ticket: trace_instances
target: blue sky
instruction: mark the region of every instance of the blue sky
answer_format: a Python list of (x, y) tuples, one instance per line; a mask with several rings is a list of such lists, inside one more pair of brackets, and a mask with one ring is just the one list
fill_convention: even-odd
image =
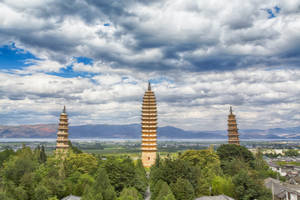
[(240, 128), (266, 128), (300, 126), (300, 82), (300, 9), (300, 2), (290, 0), (284, 1), (234, 1), (228, 2), (216, 0), (211, 2), (189, 0), (141, 1), (117, 1), (112, 4), (108, 1), (85, 1), (35, 1), (25, 4), (15, 0), (2, 0), (0, 6), (0, 122), (7, 125), (20, 124), (55, 123), (63, 105), (67, 105), (72, 124), (120, 124), (139, 123), (142, 96), (147, 87), (147, 82), (150, 81), (158, 102), (159, 126), (171, 125), (190, 130), (208, 130), (225, 129), (229, 106), (233, 105)]
[(37, 59), (34, 55), (27, 51), (23, 49), (17, 48), (14, 43), (10, 43), (12, 44), (2, 45), (0, 48), (0, 68), (3, 69), (20, 69), (24, 67), (28, 66), (27, 60), (33, 59)]

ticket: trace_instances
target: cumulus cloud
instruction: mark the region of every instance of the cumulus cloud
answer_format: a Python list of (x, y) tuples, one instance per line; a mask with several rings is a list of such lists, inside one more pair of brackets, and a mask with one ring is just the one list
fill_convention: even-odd
[[(108, 3), (101, 1), (44, 1), (35, 1), (29, 4), (16, 1), (1, 1), (0, 6), (1, 37), (15, 41), (19, 45), (30, 50), (40, 57), (54, 60), (64, 64), (73, 57), (84, 56), (108, 63), (114, 63), (115, 67), (130, 68), (134, 67), (140, 70), (149, 70), (153, 69), (161, 71), (184, 68), (193, 71), (224, 70), (255, 66), (257, 63), (280, 66), (283, 62), (287, 66), (297, 66), (299, 50), (299, 32), (300, 28), (299, 17), (299, 5), (294, 1), (277, 2), (271, 1), (248, 1), (244, 2), (234, 1), (227, 3), (218, 1), (214, 2), (171, 0), (173, 1), (155, 1), (149, 4), (142, 1), (132, 1)], [(275, 10), (275, 6), (280, 9), (274, 18), (269, 19), (267, 9)]]
[[(229, 105), (233, 105), (239, 121), (240, 128), (268, 128), (276, 126), (296, 126), (300, 118), (296, 111), (299, 107), (300, 98), (300, 70), (288, 70), (244, 69), (227, 72), (199, 72), (195, 73), (185, 72), (167, 80), (163, 80), (159, 75), (152, 82), (160, 79), (159, 83), (154, 83), (152, 87), (155, 92), (158, 104), (159, 120), (159, 126), (174, 125), (185, 129), (202, 130), (225, 129)], [(58, 114), (63, 104), (67, 104), (73, 124), (98, 123), (113, 123), (118, 124), (139, 123), (141, 109), (142, 97), (146, 87), (146, 82), (136, 77), (125, 77), (115, 74), (103, 74), (95, 76), (91, 79), (78, 77), (72, 78), (66, 78), (38, 73), (33, 75), (9, 75), (5, 73), (0, 73), (0, 83), (2, 116), (8, 116), (20, 114), (17, 123), (34, 122), (56, 122)], [(4, 122), (11, 123), (17, 121), (7, 118)], [(22, 118), (25, 112), (28, 117)], [(42, 121), (40, 116), (45, 116)]]
[[(176, 0), (154, 1), (115, 1), (111, 2), (90, 0), (64, 1), (53, 0), (41, 1), (0, 0), (0, 46), (14, 43), (16, 47), (32, 53), (36, 58), (26, 60), (26, 64), (23, 68), (13, 69), (5, 68), (0, 70), (0, 120), (5, 124), (18, 123), (49, 122), (57, 121), (57, 115), (62, 105), (67, 104), (74, 124), (91, 123), (139, 123), (141, 101), (148, 79), (152, 82), (158, 100), (160, 125), (175, 125), (187, 129), (204, 130), (225, 129), (229, 105), (234, 105), (241, 128), (265, 128), (277, 126), (298, 126), (299, 114), (294, 110), (299, 110), (300, 46), (300, 4), (296, 1), (261, 1), (257, 0), (224, 2), (216, 0), (212, 1)], [(77, 62), (78, 57), (88, 57), (94, 62), (88, 63)]]

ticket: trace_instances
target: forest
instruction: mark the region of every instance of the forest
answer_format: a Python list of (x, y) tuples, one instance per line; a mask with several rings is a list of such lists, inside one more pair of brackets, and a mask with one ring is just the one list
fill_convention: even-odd
[(260, 151), (254, 156), (246, 147), (226, 144), (219, 147), (216, 151), (212, 149), (196, 150), (187, 150), (161, 158), (158, 153), (156, 164), (149, 169), (144, 168), (140, 159), (133, 159), (129, 156), (119, 155), (104, 156), (100, 154), (93, 154), (85, 153), (75, 147), (71, 147), (67, 154), (59, 154), (47, 155), (43, 146), (32, 149), (24, 145), (21, 149), (14, 151), (8, 148), (0, 153), (0, 200), (59, 200), (71, 194), (82, 197), (82, 200), (141, 200), (145, 198), (147, 188), (150, 186), (151, 200), (191, 200), (202, 196), (224, 194), (238, 200), (271, 200), (271, 192), (263, 186), (263, 180), (268, 177), (276, 178), (277, 174), (271, 171), (263, 159)]

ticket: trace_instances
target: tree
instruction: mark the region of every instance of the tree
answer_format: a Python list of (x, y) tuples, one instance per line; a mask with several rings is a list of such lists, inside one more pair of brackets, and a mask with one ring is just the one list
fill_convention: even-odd
[(94, 174), (96, 171), (98, 167), (98, 162), (96, 158), (92, 155), (87, 153), (83, 153), (79, 154), (70, 153), (70, 155), (66, 157), (65, 162), (64, 160), (64, 165), (66, 176), (69, 176), (76, 171), (80, 172), (81, 173), (85, 173)]
[(156, 158), (155, 164), (151, 167), (158, 168), (159, 168), (160, 164), (160, 157), (159, 153), (157, 153)]
[(85, 192), (83, 194), (83, 199), (96, 200), (115, 200), (116, 196), (114, 189), (110, 183), (110, 181), (105, 169), (104, 168), (100, 168), (97, 172), (95, 180), (95, 183), (91, 186), (86, 188)]
[(156, 198), (154, 199), (157, 200), (162, 200), (166, 198), (167, 199), (173, 199), (175, 200), (175, 198), (169, 186), (166, 182), (162, 182), (160, 190)]
[(46, 155), (44, 146), (42, 145), (43, 146), (38, 145), (35, 149), (34, 152), (35, 156), (36, 156), (38, 161), (40, 162), (38, 163), (45, 163), (47, 159), (47, 155)]
[(38, 166), (38, 162), (35, 157), (33, 153), (29, 147), (23, 146), (24, 147), (16, 152), (16, 156), (14, 156), (6, 162), (5, 162), (3, 167), (0, 173), (3, 178), (13, 181), (16, 185), (19, 185), (20, 181), (24, 174), (33, 172), (37, 167)]
[(14, 193), (15, 199), (21, 200), (25, 200), (29, 199), (26, 191), (22, 186), (19, 186), (15, 188)]
[(142, 200), (143, 198), (141, 194), (135, 189), (137, 188), (131, 187), (129, 188), (124, 188), (121, 193), (119, 198), (117, 199), (120, 200)]
[(103, 197), (101, 193), (97, 193), (99, 194), (95, 195), (93, 189), (89, 187), (87, 188), (86, 188), (81, 199), (82, 200), (103, 200)]
[(290, 157), (295, 156), (295, 157), (299, 156), (299, 150), (297, 149), (289, 149), (283, 153), (285, 154), (283, 155)]
[(20, 180), (20, 186), (26, 191), (28, 198), (32, 197), (34, 194), (34, 190), (36, 182), (35, 180), (34, 173), (35, 172), (30, 172), (32, 173), (25, 173)]
[(270, 169), (267, 163), (263, 158), (263, 154), (260, 149), (259, 149), (255, 156), (254, 165), (254, 169), (257, 171), (256, 176), (257, 174), (257, 179), (265, 179), (269, 177), (276, 178), (281, 175), (280, 174)]
[(72, 194), (79, 196), (82, 196), (83, 192), (88, 187), (92, 186), (95, 182), (94, 178), (91, 175), (87, 174), (81, 174), (78, 179), (77, 184), (76, 182), (75, 187), (74, 184), (71, 184), (74, 188)]
[(8, 148), (7, 147), (4, 151), (0, 152), (0, 168), (2, 167), (4, 162), (10, 158), (10, 156), (16, 155), (15, 154), (15, 153), (12, 149)]
[(73, 153), (78, 154), (83, 153), (80, 149), (75, 146), (73, 146), (72, 141), (71, 143), (70, 139), (68, 143), (69, 147)]
[(227, 177), (215, 176), (212, 181), (212, 195), (215, 195), (224, 194), (228, 196), (233, 197), (234, 195), (234, 183), (233, 185), (231, 177)]
[(245, 147), (239, 145), (231, 144), (223, 144), (217, 149), (217, 153), (221, 161), (226, 161), (224, 160), (230, 161), (234, 159), (239, 159), (247, 163), (249, 163), (254, 160), (254, 157), (252, 153)]
[(3, 200), (13, 200), (13, 198), (9, 197), (7, 193), (5, 192), (0, 191), (0, 199)]
[[(253, 168), (254, 163), (253, 165), (254, 158), (253, 154), (245, 147), (239, 145), (231, 144), (223, 144), (217, 149), (217, 153), (221, 161), (221, 167), (225, 173), (233, 175), (230, 171), (232, 171), (228, 165), (230, 166), (232, 161), (236, 159), (235, 164), (239, 164), (234, 167), (244, 167), (242, 163), (246, 163), (249, 167)], [(241, 162), (236, 162), (239, 161)]]
[(178, 178), (176, 182), (171, 184), (172, 191), (177, 200), (193, 200), (195, 197), (194, 193), (194, 189), (192, 185), (187, 179), (179, 178)]
[(186, 179), (191, 183), (194, 185), (196, 185), (197, 179), (198, 178), (194, 176), (195, 169), (189, 162), (182, 159), (177, 159), (173, 160), (170, 158), (166, 158), (168, 159), (165, 159), (160, 168), (161, 172), (158, 175), (161, 177), (157, 177), (157, 180), (161, 179), (162, 180), (166, 182), (168, 184), (174, 183), (176, 182), (178, 178), (182, 178)]
[(13, 181), (5, 179), (1, 179), (3, 178), (1, 176), (0, 183), (0, 194), (6, 195), (5, 196), (10, 198), (15, 199), (14, 197), (16, 185)]
[(125, 188), (134, 187), (138, 188), (136, 180), (136, 171), (135, 166), (132, 160), (128, 157), (119, 159), (115, 157), (112, 157), (108, 158), (104, 165), (107, 172), (112, 185), (113, 185), (118, 195)]
[(163, 171), (162, 167), (151, 167), (150, 176), (150, 188), (151, 192), (152, 196), (151, 194), (151, 200), (152, 198), (152, 197), (155, 191), (154, 190), (156, 186), (156, 185), (159, 181), (163, 181), (161, 179)]
[(236, 174), (233, 178), (233, 182), (235, 186), (235, 198), (237, 199), (250, 200), (255, 199), (259, 199), (264, 200), (271, 199), (271, 195), (269, 191), (264, 187), (262, 183), (256, 180), (249, 176), (247, 171), (246, 170), (242, 170)]
[(239, 171), (243, 169), (249, 169), (249, 165), (243, 161), (239, 159), (234, 159), (232, 160), (226, 160), (222, 161), (222, 164), (221, 164), (223, 171), (224, 174), (228, 175), (233, 176)]
[(157, 197), (160, 191), (162, 184), (165, 183), (165, 182), (160, 179), (161, 180), (159, 180), (150, 188), (151, 190), (151, 200), (156, 200)]
[(42, 185), (38, 185), (34, 191), (34, 200), (47, 200), (50, 196), (50, 192), (46, 187)]
[(166, 195), (168, 196), (163, 197), (163, 199), (161, 200), (176, 200), (173, 194), (169, 193), (171, 194)]
[(215, 176), (219, 176), (222, 174), (222, 170), (221, 170), (219, 157), (214, 151), (210, 150), (188, 150), (183, 153), (180, 157), (180, 159), (186, 160), (194, 166), (195, 166), (194, 175), (197, 179), (197, 183), (193, 185), (195, 189), (196, 196), (208, 195), (210, 194), (210, 190), (212, 183), (212, 181)]
[(219, 174), (221, 172), (220, 165), (220, 161), (218, 155), (214, 152), (210, 150), (188, 150), (184, 152), (179, 158), (190, 162), (194, 166), (198, 166), (202, 168), (212, 168), (214, 171), (215, 169), (215, 174)]
[(258, 149), (257, 153), (255, 154), (255, 158), (253, 164), (254, 162), (254, 169), (259, 170), (267, 170), (269, 167), (265, 160), (263, 158), (263, 154), (261, 150), (262, 149)]
[(55, 196), (53, 197), (48, 198), (48, 200), (60, 200), (56, 198), (58, 197)]
[(46, 155), (44, 146), (42, 145), (40, 153), (39, 160), (41, 163), (45, 163), (47, 159), (47, 155)]
[(144, 196), (148, 185), (148, 180), (146, 174), (145, 168), (143, 166), (141, 159), (138, 159), (135, 166), (135, 187), (142, 196)]
[(45, 177), (40, 184), (45, 186), (49, 191), (49, 192), (53, 197), (54, 195), (58, 197), (58, 198), (62, 198), (67, 195), (66, 192), (66, 187), (64, 183), (62, 178), (56, 179), (58, 178), (52, 177)]

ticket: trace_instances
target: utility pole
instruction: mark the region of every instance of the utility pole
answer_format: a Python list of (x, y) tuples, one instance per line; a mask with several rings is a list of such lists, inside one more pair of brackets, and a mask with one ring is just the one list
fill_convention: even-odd
[(274, 193), (274, 184), (272, 180), (272, 200), (275, 200)]

